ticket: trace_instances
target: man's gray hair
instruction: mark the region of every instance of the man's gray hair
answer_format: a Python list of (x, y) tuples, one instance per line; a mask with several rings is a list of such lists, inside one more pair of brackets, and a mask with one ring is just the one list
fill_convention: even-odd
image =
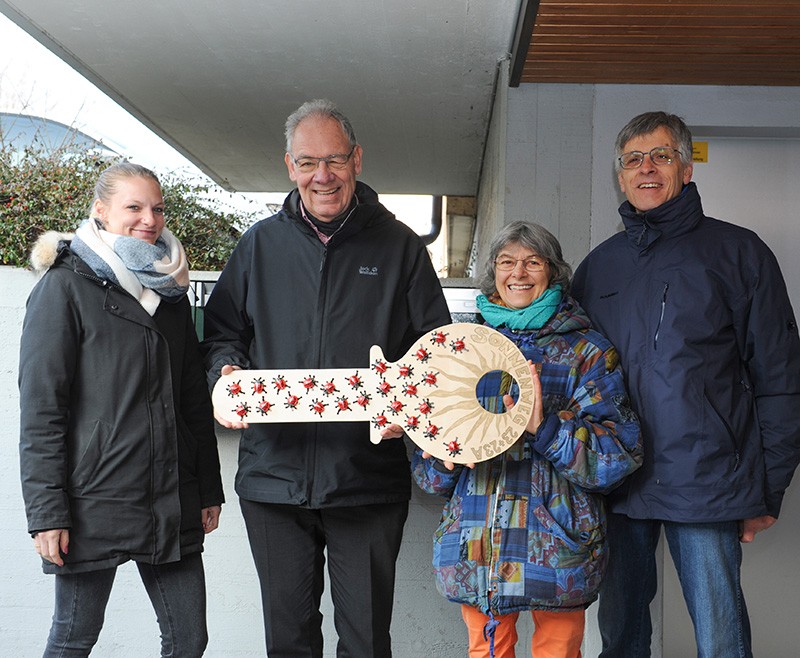
[(326, 99), (315, 99), (304, 103), (287, 118), (285, 126), (286, 152), (291, 153), (292, 139), (299, 124), (306, 119), (312, 117), (332, 118), (339, 122), (349, 142), (350, 147), (354, 147), (357, 143), (354, 131), (348, 118), (338, 109), (334, 103)]
[(495, 279), (495, 260), (504, 247), (511, 245), (520, 245), (528, 248), (548, 261), (550, 268), (550, 278), (549, 285), (560, 284), (564, 294), (569, 293), (572, 274), (571, 266), (564, 261), (560, 244), (555, 236), (542, 226), (534, 223), (522, 221), (514, 221), (502, 227), (494, 237), (489, 248), (489, 253), (484, 265), (483, 275), (479, 283), (481, 291), (488, 297), (496, 292)]
[(682, 118), (676, 115), (660, 111), (654, 111), (640, 114), (629, 121), (622, 129), (618, 135), (615, 144), (615, 166), (617, 171), (622, 170), (618, 159), (627, 143), (634, 138), (649, 134), (661, 127), (665, 127), (670, 133), (675, 141), (680, 152), (680, 159), (683, 165), (688, 167), (692, 162), (692, 135)]

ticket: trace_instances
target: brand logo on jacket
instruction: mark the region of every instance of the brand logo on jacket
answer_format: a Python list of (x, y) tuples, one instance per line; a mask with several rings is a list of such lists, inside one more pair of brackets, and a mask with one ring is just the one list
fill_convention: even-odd
[(359, 266), (359, 274), (363, 275), (374, 276), (378, 275), (378, 266)]

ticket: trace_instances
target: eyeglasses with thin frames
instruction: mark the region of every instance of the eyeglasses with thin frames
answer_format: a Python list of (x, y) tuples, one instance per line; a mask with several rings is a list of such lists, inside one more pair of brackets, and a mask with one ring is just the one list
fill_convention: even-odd
[(652, 162), (658, 166), (664, 166), (671, 165), (682, 153), (675, 148), (664, 146), (652, 148), (649, 152), (633, 151), (624, 153), (617, 158), (620, 165), (623, 169), (637, 169), (644, 163), (645, 157), (649, 155)]
[(321, 162), (325, 162), (328, 167), (332, 169), (343, 169), (347, 164), (355, 149), (355, 144), (347, 154), (333, 154), (326, 157), (316, 157), (304, 156), (299, 158), (291, 157), (294, 163), (301, 173), (310, 173), (315, 171)]
[(530, 273), (537, 273), (543, 271), (545, 266), (549, 262), (545, 259), (537, 256), (520, 259), (514, 259), (510, 257), (499, 257), (494, 262), (496, 270), (501, 271), (510, 271), (514, 270), (518, 262), (522, 262), (525, 270)]

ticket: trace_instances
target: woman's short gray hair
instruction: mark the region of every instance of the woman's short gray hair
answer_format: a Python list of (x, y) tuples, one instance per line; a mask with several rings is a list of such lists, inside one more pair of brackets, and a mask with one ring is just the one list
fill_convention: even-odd
[(315, 99), (304, 103), (287, 118), (285, 126), (286, 152), (291, 153), (291, 149), (293, 136), (299, 124), (304, 120), (312, 116), (335, 119), (341, 126), (348, 140), (351, 147), (354, 147), (357, 143), (354, 131), (348, 118), (336, 107), (334, 103), (326, 99)]
[(140, 165), (128, 162), (121, 162), (112, 165), (101, 172), (95, 185), (94, 190), (94, 197), (89, 211), (91, 217), (93, 211), (95, 199), (107, 204), (115, 192), (121, 179), (139, 177), (152, 179), (160, 186), (160, 182), (157, 176), (152, 170)]
[(629, 121), (622, 129), (618, 135), (615, 144), (615, 166), (617, 171), (621, 171), (621, 165), (618, 159), (627, 143), (637, 137), (650, 134), (663, 126), (668, 130), (677, 144), (677, 148), (680, 152), (680, 160), (685, 167), (693, 163), (692, 138), (691, 133), (681, 117), (661, 111), (654, 111), (640, 114)]
[(570, 265), (564, 261), (560, 244), (555, 236), (542, 226), (534, 223), (522, 221), (514, 221), (501, 228), (491, 242), (482, 277), (478, 283), (482, 293), (488, 297), (496, 292), (495, 279), (495, 261), (501, 250), (510, 245), (520, 245), (528, 248), (548, 261), (550, 268), (550, 285), (560, 284), (564, 295), (569, 292), (572, 273)]

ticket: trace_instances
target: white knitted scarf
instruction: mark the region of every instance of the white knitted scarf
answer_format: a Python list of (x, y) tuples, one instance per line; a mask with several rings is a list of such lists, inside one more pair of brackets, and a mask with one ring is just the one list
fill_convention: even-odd
[(187, 258), (180, 242), (165, 227), (154, 245), (137, 238), (115, 234), (102, 229), (93, 218), (83, 222), (77, 230), (70, 246), (71, 250), (84, 261), (95, 273), (116, 283), (134, 297), (152, 317), (155, 313), (161, 300), (176, 301), (185, 294), (189, 286), (189, 271)]

